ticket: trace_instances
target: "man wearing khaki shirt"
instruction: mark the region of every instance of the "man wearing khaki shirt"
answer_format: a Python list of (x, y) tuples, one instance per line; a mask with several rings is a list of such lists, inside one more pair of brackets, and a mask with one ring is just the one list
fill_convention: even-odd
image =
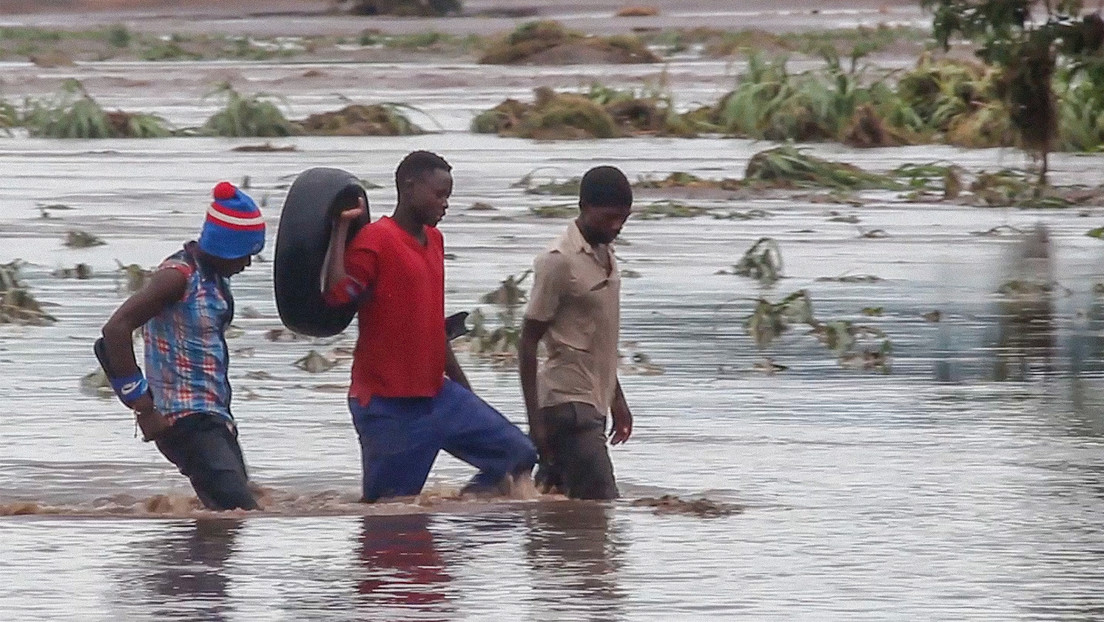
[[(519, 370), (532, 438), (541, 456), (537, 482), (545, 489), (553, 488), (575, 499), (616, 499), (618, 493), (606, 444), (606, 416), (612, 414), (611, 444), (625, 443), (632, 431), (632, 415), (617, 379), (618, 355), (620, 274), (609, 244), (617, 237), (631, 212), (632, 189), (625, 175), (616, 167), (600, 166), (587, 171), (580, 184), (580, 214), (534, 263), (534, 279), (519, 346)], [(543, 339), (548, 356), (538, 374), (537, 349)]]

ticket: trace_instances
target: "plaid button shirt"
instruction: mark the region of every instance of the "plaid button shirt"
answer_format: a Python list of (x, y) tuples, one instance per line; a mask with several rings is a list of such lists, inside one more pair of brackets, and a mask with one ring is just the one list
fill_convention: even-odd
[(213, 271), (204, 269), (197, 261), (195, 242), (189, 242), (183, 249), (165, 260), (157, 270), (177, 270), (189, 278), (184, 297), (144, 324), (145, 360), (147, 377), (156, 406), (172, 422), (191, 413), (213, 413), (234, 421), (230, 412), (231, 390), (228, 378), (228, 350), (224, 334), (233, 316), (234, 305), (228, 281)]

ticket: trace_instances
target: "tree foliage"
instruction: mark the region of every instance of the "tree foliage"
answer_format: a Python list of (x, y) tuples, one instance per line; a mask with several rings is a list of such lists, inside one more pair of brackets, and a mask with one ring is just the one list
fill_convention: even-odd
[(979, 43), (978, 58), (1002, 71), (998, 89), (1008, 108), (1010, 119), (1023, 147), (1041, 159), (1040, 184), (1045, 183), (1047, 156), (1054, 146), (1058, 133), (1058, 110), (1053, 83), (1060, 59), (1068, 61), (1071, 74), (1086, 66), (1100, 63), (1104, 39), (1104, 23), (1099, 14), (1083, 14), (1082, 0), (921, 0), (922, 8), (933, 12), (933, 36), (945, 49), (949, 48), (952, 37), (958, 34)]

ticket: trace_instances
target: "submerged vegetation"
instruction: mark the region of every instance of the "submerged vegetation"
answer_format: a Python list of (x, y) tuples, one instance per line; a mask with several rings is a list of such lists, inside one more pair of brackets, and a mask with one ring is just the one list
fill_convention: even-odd
[(527, 300), (527, 290), (521, 287), (531, 274), (532, 270), (527, 270), (519, 274), (507, 276), (496, 289), (483, 295), (480, 301), (485, 304), (493, 305), (495, 309), (493, 318), (489, 317), (481, 308), (476, 308), (469, 316), (471, 328), (466, 335), (458, 338), (459, 343), (466, 344), (468, 351), (478, 357), (487, 359), (499, 365), (511, 365), (516, 361), (517, 351), (521, 333), (521, 307)]
[(0, 264), (0, 324), (10, 323), (15, 324), (44, 325), (57, 321), (54, 317), (45, 312), (26, 286), (19, 280), (19, 272), (23, 262), (15, 260), (6, 264)]
[(641, 92), (618, 90), (595, 84), (585, 93), (558, 93), (547, 87), (538, 87), (534, 92), (534, 102), (529, 104), (509, 98), (491, 109), (481, 113), (472, 121), (471, 130), (477, 133), (496, 133), (503, 136), (553, 140), (572, 139), (614, 138), (634, 135), (691, 136), (696, 135), (686, 118), (675, 111), (672, 96), (657, 89), (646, 89)]
[(424, 129), (414, 123), (404, 114), (404, 110), (412, 110), (411, 107), (399, 104), (384, 103), (371, 105), (350, 105), (338, 111), (311, 115), (300, 123), (302, 133), (311, 135), (376, 136), (416, 135), (425, 133)]
[(295, 128), (273, 101), (274, 97), (264, 94), (241, 95), (227, 82), (220, 85), (208, 95), (224, 99), (224, 107), (208, 119), (202, 128), (205, 132), (216, 136), (233, 137), (283, 137), (292, 134)]
[(441, 16), (460, 12), (462, 8), (461, 0), (352, 0), (347, 3), (349, 12), (360, 15), (422, 16)]
[[(798, 325), (807, 325), (810, 329), (809, 333), (834, 354), (842, 367), (866, 370), (876, 370), (887, 374), (890, 370), (890, 356), (893, 349), (891, 340), (881, 329), (865, 324), (858, 324), (850, 320), (836, 319), (821, 321), (814, 316), (812, 303), (806, 290), (802, 289), (788, 295), (775, 304), (765, 298), (757, 299), (753, 311), (745, 320), (746, 330), (760, 350), (764, 350), (777, 338)], [(785, 368), (768, 359), (765, 368), (774, 371)], [(880, 310), (872, 314), (869, 308), (863, 310), (863, 315), (868, 317), (880, 315)]]
[(660, 61), (659, 57), (649, 50), (639, 38), (631, 35), (593, 36), (569, 30), (556, 21), (536, 21), (526, 23), (490, 46), (478, 61), (484, 64), (565, 64), (590, 63), (654, 63)]
[(156, 115), (118, 111), (106, 112), (95, 99), (90, 96), (79, 81), (71, 79), (64, 82), (61, 92), (52, 98), (41, 100), (28, 99), (25, 103), (23, 112), (18, 118), (18, 124), (26, 128), (30, 135), (49, 138), (145, 138), (169, 136), (172, 132), (165, 121)]

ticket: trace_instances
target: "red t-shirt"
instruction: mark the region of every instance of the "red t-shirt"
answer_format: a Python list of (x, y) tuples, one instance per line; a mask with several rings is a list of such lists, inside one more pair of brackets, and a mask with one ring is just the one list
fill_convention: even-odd
[(354, 354), (349, 395), (366, 405), (373, 395), (385, 397), (430, 397), (436, 395), (442, 386), (446, 360), (446, 338), (444, 322), (444, 259), (442, 234), (434, 227), (425, 227), (427, 242), (424, 246), (387, 216), (360, 229), (346, 249), (345, 268), (347, 279), (332, 286), (326, 297), (332, 305), (355, 300), (364, 290), (372, 290), (372, 295), (358, 305), (359, 334)]

